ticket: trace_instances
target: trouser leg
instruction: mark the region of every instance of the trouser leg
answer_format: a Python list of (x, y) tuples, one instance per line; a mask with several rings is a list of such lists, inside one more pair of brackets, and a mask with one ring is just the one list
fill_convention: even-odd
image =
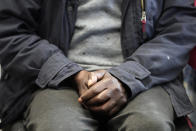
[(174, 131), (175, 127), (173, 123), (174, 117), (174, 113), (172, 105), (169, 96), (165, 91), (165, 90), (160, 87), (156, 87), (149, 90), (140, 94), (135, 98), (128, 103), (126, 107), (108, 122), (109, 128), (110, 131), (114, 130), (115, 131), (165, 131)]
[(4, 128), (2, 129), (4, 130), (0, 130), (1, 131), (26, 131), (26, 130), (23, 124), (22, 120), (21, 120), (19, 121), (18, 121), (12, 124), (7, 126)]
[(36, 94), (25, 115), (25, 122), (24, 122), (27, 129), (27, 131), (85, 131), (93, 131), (97, 130), (98, 126), (98, 123), (87, 110), (83, 109), (79, 103), (77, 102), (78, 96), (75, 90), (71, 89), (57, 90), (45, 89), (47, 90), (38, 91)]

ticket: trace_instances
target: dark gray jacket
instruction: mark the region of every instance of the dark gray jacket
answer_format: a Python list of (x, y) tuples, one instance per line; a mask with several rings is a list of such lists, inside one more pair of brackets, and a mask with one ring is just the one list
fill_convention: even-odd
[[(54, 88), (58, 89), (58, 85), (72, 75), (83, 69), (76, 64), (69, 60), (66, 56), (74, 29), (78, 4), (78, 0), (0, 0), (0, 62), (4, 71), (2, 79), (0, 83), (0, 116), (2, 120), (2, 125), (8, 123), (17, 119), (28, 105), (35, 90), (47, 88)], [(189, 51), (192, 49), (196, 42), (196, 8), (193, 7), (194, 0), (146, 0), (145, 4), (145, 8), (147, 16), (147, 22), (145, 26), (146, 33), (142, 33), (142, 24), (141, 20), (142, 16), (141, 0), (123, 0), (122, 7), (122, 21), (121, 40), (123, 55), (126, 61), (119, 66), (108, 70), (129, 88), (132, 94), (131, 98), (144, 91), (157, 85), (160, 85), (169, 92), (177, 116), (183, 116), (192, 111), (192, 107), (178, 78), (183, 68), (187, 63)]]

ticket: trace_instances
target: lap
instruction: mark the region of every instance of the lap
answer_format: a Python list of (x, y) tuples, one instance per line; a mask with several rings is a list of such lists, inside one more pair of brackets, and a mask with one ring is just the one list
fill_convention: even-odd
[(90, 113), (88, 111), (81, 107), (81, 105), (77, 102), (78, 96), (75, 90), (68, 88), (67, 89), (59, 90), (46, 89), (46, 90), (39, 91), (36, 93), (34, 98), (25, 114), (25, 124), (27, 128), (28, 131), (66, 131), (92, 130), (96, 129), (98, 124), (96, 120), (94, 120)]
[[(25, 115), (25, 125), (28, 131), (46, 131), (44, 130), (51, 131), (63, 131), (68, 130), (66, 131), (92, 130), (97, 130), (100, 124), (91, 114), (88, 110), (86, 110), (77, 102), (78, 96), (75, 90), (69, 88), (61, 90), (54, 90), (48, 89), (37, 92)], [(108, 121), (107, 125), (110, 130), (116, 130), (121, 129), (130, 130), (136, 128), (138, 128), (134, 130), (143, 131), (143, 130), (148, 131), (147, 127), (151, 128), (155, 122), (155, 125), (164, 128), (170, 129), (174, 129), (173, 122), (174, 117), (174, 113), (170, 99), (168, 94), (160, 87), (156, 87), (149, 90), (140, 94), (135, 98), (129, 102), (125, 108)], [(145, 125), (145, 124), (153, 123), (151, 127)], [(142, 127), (146, 129), (140, 129), (137, 127)], [(154, 131), (152, 130), (148, 129), (150, 131)], [(165, 125), (165, 123), (169, 123)]]
[[(176, 130), (173, 128), (175, 128), (173, 123), (174, 117), (174, 112), (169, 96), (165, 90), (160, 87), (156, 87), (151, 89), (140, 94), (128, 103), (126, 107), (110, 120), (109, 123), (110, 128), (116, 129), (121, 128), (129, 130), (130, 129), (137, 131), (137, 130), (148, 131), (155, 131), (153, 130), (165, 131)], [(152, 129), (155, 128), (154, 130)]]

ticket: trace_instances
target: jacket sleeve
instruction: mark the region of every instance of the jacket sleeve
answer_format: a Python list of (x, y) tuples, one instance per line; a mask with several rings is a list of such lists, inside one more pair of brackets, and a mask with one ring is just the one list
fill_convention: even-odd
[(125, 84), (129, 87), (133, 97), (139, 93), (148, 89), (156, 85), (159, 85), (164, 83), (169, 82), (177, 78), (183, 68), (187, 63), (189, 55), (190, 50), (193, 48), (196, 43), (196, 9), (193, 5), (193, 0), (165, 0), (163, 7), (163, 12), (157, 23), (155, 37), (151, 40), (144, 43), (129, 57), (127, 58), (125, 63), (124, 63), (119, 66), (109, 69), (109, 72), (119, 79)]
[(3, 68), (9, 76), (19, 77), (23, 80), (29, 80), (36, 83), (41, 89), (49, 85), (56, 85), (68, 77), (81, 70), (82, 69), (78, 65), (73, 63), (65, 57), (64, 53), (56, 46), (48, 41), (42, 38), (37, 35), (38, 20), (40, 11), (41, 0), (1, 0), (0, 3), (0, 62)]

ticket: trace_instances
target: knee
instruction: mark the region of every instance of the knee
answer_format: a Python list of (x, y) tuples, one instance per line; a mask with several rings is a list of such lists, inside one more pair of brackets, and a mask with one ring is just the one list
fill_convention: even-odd
[(66, 117), (63, 119), (60, 117), (57, 118), (53, 117), (55, 118), (43, 118), (40, 120), (31, 121), (27, 126), (26, 124), (26, 128), (29, 130), (27, 131), (81, 131), (80, 126), (76, 120), (74, 118), (73, 120)]
[(172, 131), (171, 128), (171, 127), (166, 120), (160, 119), (162, 118), (151, 117), (147, 117), (145, 118), (144, 116), (143, 120), (138, 121), (141, 123), (135, 128), (139, 131), (147, 131), (145, 130), (154, 131)]
[(66, 108), (61, 109), (57, 108), (56, 110), (49, 110), (45, 112), (39, 117), (34, 118), (29, 121), (26, 125), (26, 127), (28, 130), (29, 131), (81, 131), (81, 125), (83, 124), (77, 116), (76, 118), (76, 115), (80, 117), (81, 117), (79, 113), (77, 113), (77, 111), (73, 109), (71, 109), (64, 107)]
[(127, 131), (173, 131), (175, 130), (173, 122), (171, 122), (162, 118), (158, 116), (142, 115), (141, 114), (139, 115), (140, 114), (136, 115), (131, 118), (131, 117), (126, 120), (124, 124), (124, 128), (125, 127)]

